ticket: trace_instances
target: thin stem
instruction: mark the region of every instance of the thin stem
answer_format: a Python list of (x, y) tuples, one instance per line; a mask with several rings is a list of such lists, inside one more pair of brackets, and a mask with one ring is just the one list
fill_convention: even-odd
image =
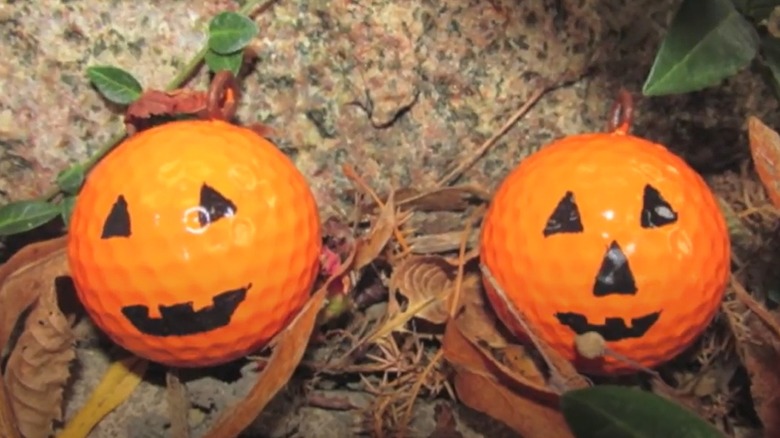
[[(205, 56), (209, 49), (208, 44), (201, 48), (176, 75), (169, 83), (166, 87), (166, 91), (171, 91), (180, 87), (198, 71)], [(118, 133), (114, 136), (83, 163), (84, 172), (88, 172), (93, 166), (125, 138), (127, 132), (123, 126)], [(262, 0), (249, 0), (236, 12), (243, 15), (248, 15), (260, 4)], [(48, 201), (52, 200), (60, 193), (60, 189), (56, 186), (44, 194), (41, 199)], [(260, 13), (271, 7), (277, 0), (267, 0), (257, 12)]]

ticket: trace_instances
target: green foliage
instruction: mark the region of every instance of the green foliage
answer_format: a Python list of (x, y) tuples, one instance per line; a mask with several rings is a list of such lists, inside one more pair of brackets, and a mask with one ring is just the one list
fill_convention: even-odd
[(92, 66), (87, 69), (87, 75), (98, 90), (105, 98), (115, 103), (123, 105), (129, 104), (138, 99), (142, 95), (143, 88), (139, 81), (134, 78), (132, 74), (120, 68), (109, 66)]
[(56, 184), (63, 193), (70, 194), (76, 194), (79, 190), (85, 179), (84, 165), (78, 164), (60, 172), (56, 179)]
[(49, 202), (38, 200), (24, 200), (10, 203), (0, 207), (0, 235), (10, 235), (25, 232), (31, 230), (49, 222), (60, 214), (60, 207)]
[(780, 94), (780, 39), (766, 34), (765, 22), (776, 7), (780, 4), (780, 0), (683, 0), (673, 19), (668, 32), (662, 42), (642, 90), (644, 95), (654, 96), (692, 92), (718, 85), (722, 81), (744, 69), (756, 60), (769, 72), (768, 79)]
[(707, 422), (689, 411), (666, 399), (647, 391), (611, 385), (600, 385), (588, 388), (570, 391), (563, 395), (561, 401), (561, 409), (568, 426), (577, 438), (654, 438), (658, 437), (671, 438), (721, 438), (725, 436)]
[[(67, 227), (80, 189), (84, 181), (86, 173), (106, 154), (125, 137), (125, 131), (116, 135), (94, 155), (85, 162), (61, 171), (56, 178), (56, 188), (38, 199), (14, 202), (0, 207), (0, 236), (9, 236), (34, 229), (60, 216)], [(227, 69), (237, 75), (242, 65), (244, 49), (258, 33), (258, 27), (247, 15), (259, 5), (260, 1), (250, 0), (245, 3), (238, 12), (224, 12), (213, 17), (208, 26), (208, 44), (199, 51), (176, 76), (166, 88), (170, 90), (180, 87), (196, 70), (203, 62), (212, 73)], [(143, 93), (142, 83), (130, 73), (122, 68), (108, 65), (98, 65), (87, 67), (86, 76), (102, 96), (114, 103), (121, 105), (128, 105), (140, 98)]]
[(258, 33), (257, 25), (248, 17), (244, 15), (231, 12), (223, 12), (214, 17), (209, 24), (209, 34), (208, 45), (209, 49), (219, 54), (226, 55), (242, 50)]
[(244, 49), (259, 32), (257, 25), (247, 16), (231, 12), (223, 12), (214, 17), (211, 21), (209, 27), (208, 49), (204, 56), (205, 63), (211, 71), (216, 72), (223, 70), (230, 70), (236, 77), (242, 65)]
[(204, 60), (210, 70), (216, 73), (223, 70), (227, 70), (232, 72), (234, 76), (237, 76), (243, 63), (243, 52), (239, 51), (229, 54), (220, 54), (212, 50), (208, 50), (204, 56)]
[(683, 0), (661, 45), (643, 89), (644, 95), (658, 95), (696, 91), (716, 84), (747, 66), (758, 52), (759, 39), (754, 28), (737, 10), (730, 0), (714, 0), (703, 2), (696, 0)]
[(69, 196), (64, 198), (60, 205), (60, 215), (63, 220), (64, 225), (67, 227), (70, 225), (70, 221), (75, 204), (77, 197), (75, 196)]

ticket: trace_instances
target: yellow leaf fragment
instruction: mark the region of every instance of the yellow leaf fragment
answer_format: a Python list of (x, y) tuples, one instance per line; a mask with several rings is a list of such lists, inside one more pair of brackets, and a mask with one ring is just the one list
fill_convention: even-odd
[(105, 417), (129, 397), (142, 380), (148, 366), (148, 361), (135, 356), (129, 356), (115, 362), (109, 367), (102, 380), (94, 390), (90, 398), (80, 410), (68, 423), (57, 438), (86, 438), (92, 429)]

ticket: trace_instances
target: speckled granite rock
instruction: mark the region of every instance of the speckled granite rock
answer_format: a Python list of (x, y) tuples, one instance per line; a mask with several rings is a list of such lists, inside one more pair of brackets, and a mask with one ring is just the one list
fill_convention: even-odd
[[(583, 74), (582, 78), (545, 96), (464, 178), (492, 188), (514, 163), (551, 139), (565, 134), (602, 129), (616, 89), (622, 85), (637, 95), (677, 0), (604, 2), (596, 0), (529, 1), (496, 0), (350, 1), (282, 1), (257, 19), (262, 34), (253, 44), (260, 56), (243, 82), (244, 94), (239, 115), (244, 122), (262, 121), (277, 130), (273, 138), (293, 159), (312, 183), (324, 215), (347, 208), (349, 200), (342, 191), (350, 186), (341, 173), (341, 164), (350, 163), (376, 188), (413, 184), (420, 186), (434, 183), (455, 163), (490, 137), (533, 92), (537, 79)], [(147, 87), (162, 88), (205, 42), (204, 25), (216, 11), (236, 8), (232, 1), (188, 2), (19, 0), (0, 4), (0, 160), (0, 202), (40, 195), (50, 187), (57, 172), (74, 162), (81, 161), (113, 135), (120, 125), (120, 110), (105, 103), (86, 81), (85, 68), (91, 64), (114, 64), (133, 72)], [(670, 145), (703, 171), (719, 170), (748, 155), (744, 126), (746, 113), (756, 113), (771, 126), (780, 127), (776, 101), (755, 73), (747, 70), (718, 88), (679, 97), (639, 99), (634, 132)], [(157, 386), (147, 385), (94, 435), (138, 427), (137, 436), (157, 436), (151, 423), (144, 429), (135, 414), (162, 397)], [(71, 415), (105, 367), (105, 361), (82, 350), (83, 367), (67, 412)], [(206, 78), (202, 73), (191, 84), (203, 87)]]
[[(637, 92), (649, 66), (664, 25), (671, 13), (670, 2), (613, 2), (609, 6), (599, 1), (528, 2), (460, 0), (451, 2), (327, 1), (282, 2), (257, 18), (262, 32), (255, 45), (261, 55), (244, 82), (245, 92), (240, 115), (245, 122), (259, 120), (275, 127), (277, 144), (293, 155), (302, 171), (311, 179), (324, 210), (328, 210), (347, 183), (341, 176), (339, 163), (355, 163), (361, 173), (377, 186), (432, 183), (456, 160), (490, 136), (533, 91), (534, 77), (555, 78), (567, 72), (585, 72), (589, 75), (572, 85), (549, 94), (466, 176), (491, 186), (517, 160), (553, 137), (584, 130), (600, 129), (617, 86)], [(214, 12), (233, 6), (233, 2), (95, 2), (45, 0), (40, 2), (18, 1), (0, 6), (0, 89), (0, 201), (36, 196), (46, 190), (59, 169), (84, 158), (117, 131), (117, 109), (106, 104), (89, 85), (83, 71), (90, 64), (109, 63), (129, 69), (148, 87), (163, 87), (182, 64), (204, 44), (203, 26)], [(751, 109), (766, 117), (775, 105), (763, 84), (748, 71), (721, 88), (687, 96), (640, 100), (636, 131), (688, 153), (700, 164), (745, 150), (744, 114)], [(203, 74), (192, 84), (204, 85)]]

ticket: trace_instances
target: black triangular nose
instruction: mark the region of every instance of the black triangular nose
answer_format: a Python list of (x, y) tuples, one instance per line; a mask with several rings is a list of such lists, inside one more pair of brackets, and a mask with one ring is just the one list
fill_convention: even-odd
[(637, 292), (635, 281), (626, 256), (616, 241), (613, 241), (604, 255), (602, 263), (597, 275), (593, 290), (593, 294), (598, 297), (614, 294), (621, 294), (632, 295)]

